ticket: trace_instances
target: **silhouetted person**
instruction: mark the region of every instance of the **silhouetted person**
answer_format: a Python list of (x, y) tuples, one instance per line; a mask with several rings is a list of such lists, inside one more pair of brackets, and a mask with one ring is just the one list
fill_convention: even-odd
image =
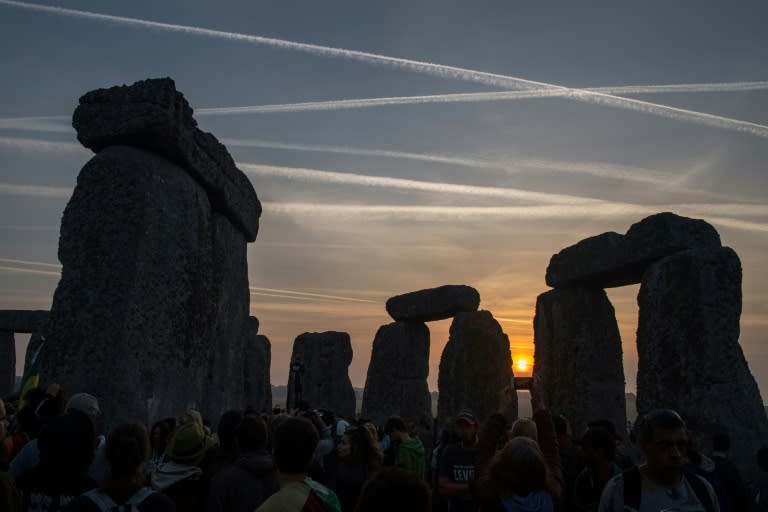
[(749, 507), (746, 486), (736, 466), (728, 458), (728, 453), (730, 450), (730, 438), (727, 432), (722, 431), (715, 434), (712, 441), (713, 450), (711, 458), (715, 465), (715, 473), (720, 481), (722, 486), (723, 495), (718, 494), (718, 498), (720, 502), (721, 512), (728, 512), (747, 511)]
[(431, 512), (430, 491), (426, 483), (412, 472), (401, 468), (388, 468), (382, 470), (366, 483), (362, 490), (355, 512)]
[(613, 434), (602, 427), (590, 427), (582, 437), (580, 442), (586, 467), (580, 473), (574, 483), (574, 489), (571, 507), (566, 508), (575, 512), (597, 512), (603, 490), (607, 482), (622, 471), (620, 467), (614, 461), (616, 447)]

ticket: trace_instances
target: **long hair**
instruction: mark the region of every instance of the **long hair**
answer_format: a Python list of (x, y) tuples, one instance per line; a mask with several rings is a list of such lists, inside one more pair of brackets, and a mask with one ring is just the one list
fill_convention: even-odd
[(383, 455), (376, 441), (369, 430), (364, 427), (351, 427), (343, 434), (349, 439), (350, 445), (350, 455), (346, 458), (345, 462), (358, 463), (370, 468), (380, 465), (383, 459)]
[(509, 441), (500, 452), (495, 455), (490, 464), (489, 469), (490, 483), (495, 493), (499, 496), (511, 495), (526, 496), (532, 492), (541, 490), (552, 493), (548, 481), (548, 472), (545, 460), (537, 443), (528, 437), (516, 437)]
[(149, 437), (145, 426), (138, 422), (119, 424), (109, 434), (105, 449), (105, 455), (109, 465), (109, 476), (104, 485), (104, 489), (117, 489), (141, 486), (144, 482), (142, 467), (149, 455)]

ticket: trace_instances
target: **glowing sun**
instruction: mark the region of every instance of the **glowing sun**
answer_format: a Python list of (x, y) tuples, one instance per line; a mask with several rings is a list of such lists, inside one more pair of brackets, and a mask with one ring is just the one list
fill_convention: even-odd
[(529, 363), (528, 359), (524, 358), (518, 358), (516, 362), (516, 366), (519, 371), (524, 372), (528, 370), (529, 368)]

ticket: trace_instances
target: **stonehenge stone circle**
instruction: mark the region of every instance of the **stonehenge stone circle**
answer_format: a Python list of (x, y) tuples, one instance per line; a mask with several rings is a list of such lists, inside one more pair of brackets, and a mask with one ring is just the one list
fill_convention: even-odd
[(654, 408), (665, 407), (677, 410), (686, 421), (687, 427), (709, 439), (712, 434), (723, 428), (728, 430), (732, 441), (731, 458), (743, 466), (753, 466), (756, 449), (768, 438), (768, 423), (759, 391), (738, 343), (741, 308), (741, 266), (739, 258), (732, 249), (725, 247), (712, 250), (689, 250), (664, 258), (650, 267), (645, 274), (638, 297), (640, 309), (637, 342), (639, 358), (637, 400), (638, 413), (645, 413)]
[(386, 310), (394, 320), (409, 320), (423, 322), (435, 321), (450, 318), (461, 312), (469, 312), (478, 310), (480, 299), (479, 293), (474, 288), (464, 285), (445, 285), (439, 287), (412, 292), (392, 297), (386, 301)]
[(42, 376), (47, 381), (60, 382), (66, 390), (90, 392), (100, 397), (105, 426), (126, 419), (140, 418), (146, 422), (196, 407), (207, 417), (244, 404), (244, 347), (249, 336), (249, 300), (246, 243), (256, 238), (261, 205), (247, 177), (237, 169), (224, 147), (213, 136), (197, 130), (190, 106), (168, 78), (89, 92), (81, 98), (73, 120), (80, 141), (97, 153), (83, 168), (62, 219), (58, 260), (64, 265), (45, 332), (47, 341)]
[[(504, 387), (513, 384), (512, 362), (508, 338), (490, 312), (482, 310), (474, 312), (464, 312), (456, 314), (450, 327), (450, 336), (440, 360), (438, 380), (439, 393), (438, 402), (438, 423), (442, 424), (445, 419), (454, 416), (462, 409), (467, 408), (472, 410), (481, 422), (498, 409), (499, 395)], [(508, 420), (514, 420), (517, 416), (517, 400), (514, 394), (513, 401), (505, 413)]]
[(536, 306), (536, 315), (534, 320), (535, 370), (541, 381), (539, 392), (547, 406), (556, 413), (563, 414), (569, 419), (574, 436), (581, 436), (590, 420), (610, 419), (618, 428), (626, 424), (625, 398), (625, 384), (623, 368), (621, 340), (613, 307), (603, 289), (572, 288), (553, 290), (539, 295)]
[(379, 327), (375, 337), (364, 390), (361, 416), (378, 424), (383, 424), (388, 417), (395, 415), (431, 425), (432, 416), (431, 407), (431, 396), (428, 388), (430, 333), (428, 328), (423, 322), (409, 321), (399, 321)]
[[(300, 407), (302, 401), (314, 409), (325, 409), (330, 410), (346, 418), (355, 418), (356, 397), (347, 371), (353, 355), (349, 333), (329, 331), (321, 333), (303, 333), (295, 339), (291, 361), (291, 368), (288, 386), (288, 408)], [(299, 372), (293, 369), (300, 365)]]

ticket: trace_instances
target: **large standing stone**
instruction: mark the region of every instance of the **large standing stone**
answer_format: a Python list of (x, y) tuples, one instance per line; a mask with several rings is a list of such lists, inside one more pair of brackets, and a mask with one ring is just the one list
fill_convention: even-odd
[(49, 316), (49, 312), (42, 310), (0, 310), (0, 330), (7, 330), (20, 333), (31, 333), (39, 331), (47, 321)]
[(656, 260), (681, 251), (697, 248), (716, 248), (722, 246), (716, 230), (703, 220), (691, 219), (666, 212), (650, 216), (631, 226), (625, 235), (610, 232), (588, 238), (553, 255), (546, 271), (546, 284), (555, 288), (572, 287), (607, 288), (639, 283), (646, 268)]
[(242, 407), (244, 395), (244, 353), (248, 330), (249, 301), (245, 243), (256, 236), (261, 207), (250, 183), (215, 138), (198, 130), (186, 100), (174, 88), (172, 80), (151, 80), (124, 87), (86, 93), (73, 119), (80, 141), (98, 153), (84, 166), (62, 220), (59, 255), (63, 268), (47, 327), (43, 375), (45, 381), (55, 381), (71, 392), (86, 391), (99, 396), (106, 426), (119, 420), (139, 418), (147, 422), (194, 406), (210, 418), (230, 407)]
[(272, 392), (270, 382), (271, 352), (271, 342), (265, 335), (259, 335), (254, 331), (246, 344), (245, 351), (245, 405), (252, 407), (259, 411), (268, 412), (272, 410)]
[(0, 330), (0, 399), (14, 390), (16, 370), (16, 356), (14, 332), (7, 330)]
[[(294, 343), (291, 361), (291, 369), (288, 388), (288, 407), (302, 406), (299, 402), (304, 402), (314, 409), (325, 409), (330, 410), (346, 418), (354, 418), (356, 398), (348, 373), (348, 368), (352, 360), (352, 349), (349, 335), (344, 332), (329, 331), (321, 333), (305, 333), (298, 336)], [(301, 370), (297, 372), (292, 370), (300, 366)]]
[(420, 322), (400, 321), (379, 327), (375, 337), (364, 390), (361, 416), (378, 424), (383, 424), (389, 416), (397, 415), (432, 426), (431, 397), (428, 387), (430, 333), (426, 325)]
[(395, 296), (386, 301), (386, 310), (394, 320), (409, 320), (421, 322), (440, 320), (453, 317), (460, 312), (470, 312), (478, 310), (480, 297), (476, 289), (465, 285), (447, 285), (439, 287), (417, 291)]
[[(508, 338), (490, 312), (486, 311), (458, 313), (451, 324), (449, 339), (441, 356), (438, 379), (439, 394), (438, 399), (438, 422), (442, 423), (447, 417), (453, 416), (463, 408), (470, 408), (482, 421), (498, 409), (499, 395), (505, 386), (509, 386), (513, 381), (512, 362)], [(517, 417), (517, 402), (516, 397), (505, 414), (511, 421)]]
[(741, 306), (741, 264), (733, 249), (725, 248), (687, 251), (664, 259), (651, 266), (644, 276), (638, 297), (640, 311), (637, 340), (639, 357), (637, 407), (640, 415), (658, 407), (672, 408), (680, 412), (690, 429), (707, 437), (722, 427), (728, 428), (732, 441), (732, 458), (744, 465), (753, 465), (755, 452), (768, 438), (768, 422), (759, 391), (738, 343)]
[(555, 412), (565, 415), (570, 421), (574, 434), (578, 436), (584, 432), (589, 421), (604, 419), (611, 420), (620, 432), (626, 423), (625, 390), (621, 340), (613, 308), (605, 292), (601, 289), (574, 288), (549, 291), (538, 296), (534, 324), (535, 363), (534, 372), (540, 382), (540, 391), (545, 404)]

